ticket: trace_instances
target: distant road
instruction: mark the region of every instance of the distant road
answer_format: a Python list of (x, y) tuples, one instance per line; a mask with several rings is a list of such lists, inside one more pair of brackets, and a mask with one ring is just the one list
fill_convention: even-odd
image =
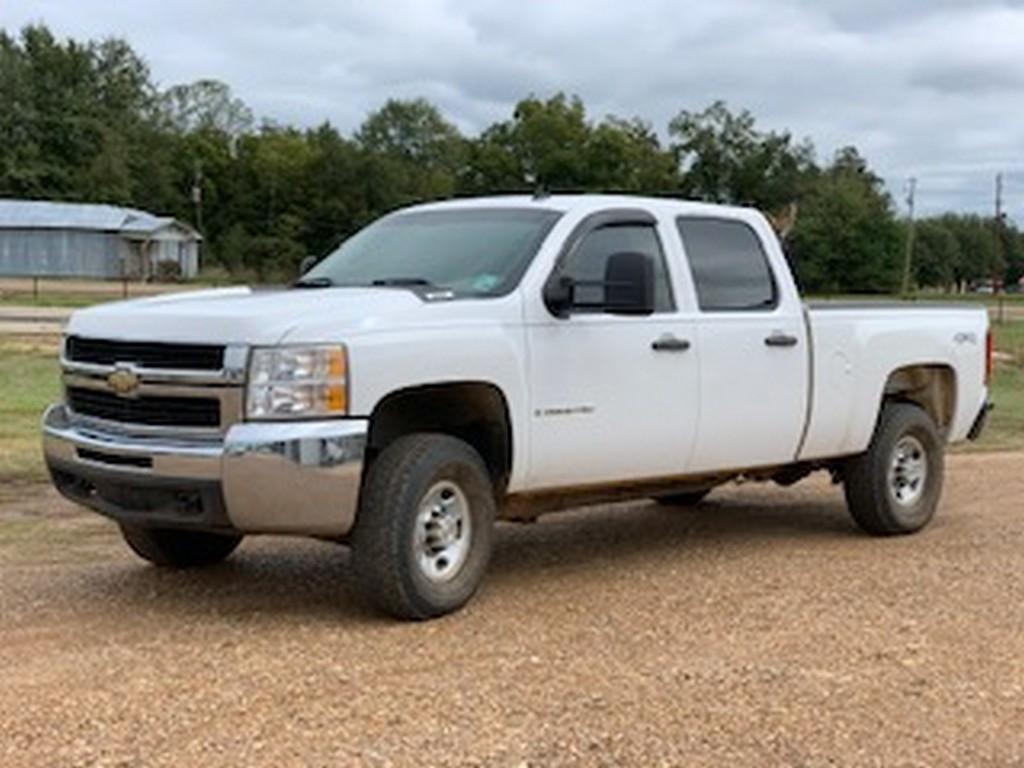
[(0, 336), (48, 336), (60, 334), (73, 309), (60, 307), (0, 305)]

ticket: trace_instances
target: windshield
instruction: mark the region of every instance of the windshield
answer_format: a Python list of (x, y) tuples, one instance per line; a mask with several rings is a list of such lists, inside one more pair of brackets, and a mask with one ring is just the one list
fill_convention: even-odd
[(494, 296), (508, 293), (516, 286), (546, 236), (561, 214), (550, 210), (481, 208), (408, 212), (386, 217), (355, 234), (304, 276), (298, 285), (319, 286), (420, 286), (434, 290), (445, 290), (462, 296)]

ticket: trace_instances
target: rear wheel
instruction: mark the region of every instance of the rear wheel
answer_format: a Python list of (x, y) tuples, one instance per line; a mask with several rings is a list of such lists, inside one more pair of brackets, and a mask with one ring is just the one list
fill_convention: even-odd
[(134, 525), (121, 524), (122, 536), (130, 548), (140, 557), (158, 566), (174, 568), (198, 567), (215, 564), (227, 558), (240, 544), (242, 537), (187, 530), (154, 528)]
[(903, 403), (893, 403), (884, 407), (869, 448), (865, 453), (848, 461), (844, 468), (844, 489), (848, 507), (856, 523), (866, 532), (876, 535), (893, 535), (914, 533), (926, 526), (934, 516), (941, 494), (944, 472), (944, 441), (931, 417), (919, 406)]
[(489, 474), (479, 454), (468, 444), (449, 435), (424, 433), (403, 437), (390, 444), (371, 464), (362, 491), (358, 516), (350, 539), (354, 576), (364, 597), (377, 608), (393, 616), (406, 619), (428, 619), (457, 610), (471, 598), (481, 582), (491, 554), (495, 513), (495, 502)]

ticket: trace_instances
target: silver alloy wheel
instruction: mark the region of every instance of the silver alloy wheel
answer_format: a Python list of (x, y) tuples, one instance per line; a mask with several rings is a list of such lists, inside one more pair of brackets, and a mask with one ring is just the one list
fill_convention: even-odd
[(458, 573), (468, 557), (472, 538), (472, 526), (468, 499), (460, 487), (452, 481), (444, 480), (432, 486), (426, 493), (419, 504), (415, 529), (415, 552), (417, 564), (423, 576), (432, 582), (439, 583), (448, 581)]
[(896, 443), (891, 460), (888, 475), (888, 490), (893, 501), (900, 506), (909, 507), (917, 503), (924, 494), (928, 475), (927, 451), (921, 441), (912, 435), (905, 435)]

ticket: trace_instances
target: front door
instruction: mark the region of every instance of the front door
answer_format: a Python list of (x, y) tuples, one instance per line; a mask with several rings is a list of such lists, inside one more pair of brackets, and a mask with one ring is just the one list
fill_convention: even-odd
[[(559, 272), (581, 281), (602, 281), (608, 257), (617, 252), (639, 252), (651, 255), (655, 265), (655, 314), (644, 316), (575, 312), (563, 320), (547, 314), (527, 324), (531, 402), (531, 486), (538, 488), (572, 487), (674, 476), (685, 472), (696, 433), (698, 401), (698, 369), (693, 351), (695, 324), (678, 312), (657, 223), (648, 215), (647, 220), (603, 218), (600, 224), (584, 232), (563, 260)], [(583, 287), (582, 303), (601, 303), (603, 287)]]

